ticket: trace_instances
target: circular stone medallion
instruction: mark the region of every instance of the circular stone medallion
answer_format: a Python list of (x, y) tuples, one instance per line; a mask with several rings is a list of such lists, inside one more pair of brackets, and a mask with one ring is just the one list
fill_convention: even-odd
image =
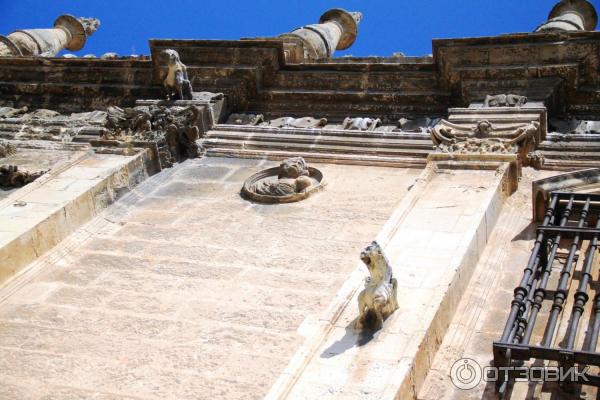
[[(305, 199), (314, 193), (324, 188), (323, 175), (318, 169), (308, 166), (309, 175), (298, 178), (297, 179), (303, 178), (303, 183), (308, 186), (294, 193), (278, 195), (261, 193), (256, 189), (262, 186), (276, 185), (279, 180), (280, 167), (269, 168), (256, 173), (249, 177), (244, 183), (241, 193), (244, 198), (260, 203), (271, 204), (297, 202)], [(290, 181), (288, 178), (284, 181)]]

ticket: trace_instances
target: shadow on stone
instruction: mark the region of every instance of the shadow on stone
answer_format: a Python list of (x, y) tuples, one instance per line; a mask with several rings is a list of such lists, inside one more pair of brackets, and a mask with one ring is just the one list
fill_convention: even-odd
[(321, 353), (321, 358), (331, 358), (342, 354), (346, 351), (354, 347), (360, 347), (369, 343), (377, 334), (378, 330), (365, 327), (360, 331), (355, 328), (356, 320), (353, 320), (345, 329), (346, 331), (343, 337), (332, 344)]

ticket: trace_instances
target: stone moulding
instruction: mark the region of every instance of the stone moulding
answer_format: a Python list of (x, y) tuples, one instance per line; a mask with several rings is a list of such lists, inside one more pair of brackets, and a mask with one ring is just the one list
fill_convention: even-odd
[(269, 204), (288, 203), (297, 202), (305, 199), (324, 188), (325, 184), (323, 180), (323, 175), (321, 171), (313, 167), (308, 166), (309, 177), (316, 183), (300, 192), (283, 196), (268, 195), (257, 193), (253, 188), (256, 184), (267, 179), (279, 176), (280, 168), (278, 167), (273, 167), (258, 172), (252, 175), (245, 181), (241, 191), (241, 194), (245, 199), (259, 203)]
[(533, 220), (539, 222), (543, 220), (550, 197), (550, 192), (569, 192), (592, 193), (600, 193), (600, 168), (589, 168), (565, 173), (538, 180), (532, 183), (532, 206)]

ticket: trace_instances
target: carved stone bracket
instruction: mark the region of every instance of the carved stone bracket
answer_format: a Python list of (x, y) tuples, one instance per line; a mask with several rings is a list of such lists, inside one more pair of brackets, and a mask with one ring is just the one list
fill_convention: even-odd
[[(429, 129), (432, 140), (438, 152), (445, 153), (470, 154), (516, 154), (523, 165), (540, 166), (540, 157), (528, 157), (545, 137), (546, 123), (545, 109), (541, 108), (524, 109), (516, 107), (512, 108), (503, 107), (501, 108), (485, 108), (449, 109), (449, 120), (442, 119), (434, 127)], [(487, 98), (486, 102), (492, 104), (505, 104), (506, 98), (494, 99)], [(510, 102), (518, 100), (513, 98)]]

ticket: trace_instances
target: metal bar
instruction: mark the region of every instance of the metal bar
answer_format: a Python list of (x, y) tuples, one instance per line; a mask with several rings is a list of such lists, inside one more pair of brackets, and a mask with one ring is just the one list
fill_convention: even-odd
[(596, 236), (600, 234), (600, 229), (596, 228), (588, 228), (568, 227), (564, 227), (550, 226), (544, 227), (542, 226), (537, 228), (537, 232), (543, 232), (547, 234), (556, 234), (560, 233), (564, 237), (572, 237), (576, 235), (580, 235), (580, 239), (589, 240)]
[[(531, 256), (525, 269), (521, 282), (514, 292), (514, 297), (511, 303), (511, 310), (500, 341), (505, 343), (508, 342), (514, 327), (516, 320), (523, 311), (524, 301), (528, 295), (528, 291), (526, 287), (530, 280), (530, 278), (534, 271), (534, 267), (539, 261), (539, 252), (544, 240), (545, 235), (542, 231), (537, 236)], [(541, 226), (547, 226), (552, 218), (558, 202), (559, 196), (553, 193), (552, 196), (550, 205), (547, 210)]]
[[(595, 235), (588, 248), (581, 277), (577, 290), (574, 295), (574, 301), (571, 320), (571, 325), (568, 329), (566, 339), (566, 349), (573, 349), (581, 316), (584, 312), (585, 306), (589, 298), (587, 291), (589, 283), (591, 279), (591, 272), (594, 261), (595, 252), (598, 246), (598, 235)], [(600, 228), (600, 218), (598, 218), (597, 224), (597, 228)], [(589, 206), (589, 202), (585, 205)], [(587, 215), (587, 210), (585, 209)]]
[(592, 327), (592, 331), (589, 343), (586, 350), (589, 351), (596, 351), (597, 343), (600, 330), (600, 293), (595, 295), (594, 300), (593, 315), (594, 313), (594, 323)]
[[(542, 345), (547, 347), (551, 345), (554, 335), (556, 326), (558, 321), (558, 317), (562, 311), (564, 302), (567, 296), (567, 288), (571, 274), (576, 251), (577, 251), (579, 244), (579, 236), (575, 235), (568, 254), (567, 260), (564, 264), (560, 277), (558, 286), (554, 296), (553, 304), (551, 309), (542, 343)], [(574, 197), (572, 196), (563, 214), (563, 220), (567, 220), (572, 211)], [(582, 216), (578, 223), (578, 227), (583, 227), (587, 216), (587, 211), (589, 208), (589, 201), (588, 201), (582, 212)]]

